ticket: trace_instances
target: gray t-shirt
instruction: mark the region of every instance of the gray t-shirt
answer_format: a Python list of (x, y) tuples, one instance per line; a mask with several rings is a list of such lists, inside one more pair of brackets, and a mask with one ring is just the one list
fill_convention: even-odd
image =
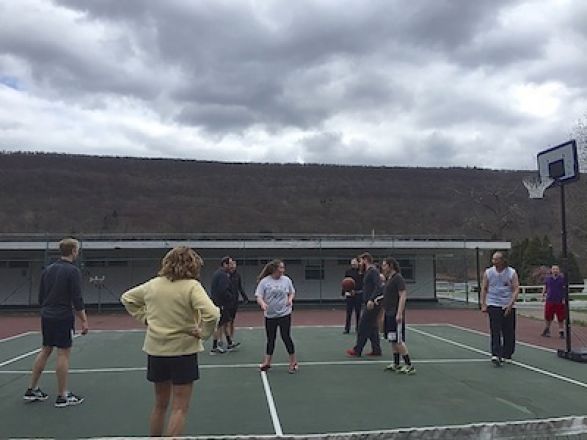
[(276, 318), (289, 315), (292, 311), (292, 307), (288, 303), (288, 295), (295, 293), (294, 287), (290, 278), (284, 275), (278, 279), (268, 276), (262, 279), (258, 285), (255, 294), (256, 297), (261, 297), (267, 305), (267, 309), (264, 314), (268, 318)]

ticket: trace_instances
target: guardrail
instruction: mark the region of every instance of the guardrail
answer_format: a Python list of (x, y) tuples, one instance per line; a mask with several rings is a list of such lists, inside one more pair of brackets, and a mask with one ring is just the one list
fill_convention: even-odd
[[(457, 283), (442, 281), (437, 281), (436, 286), (437, 296), (458, 300), (466, 301), (468, 292), (468, 302), (477, 303), (477, 281), (470, 281), (469, 283), (461, 282)], [(525, 303), (538, 302), (542, 302), (542, 285), (524, 285), (520, 287), (520, 292), (518, 302)], [(581, 284), (571, 284), (569, 287), (571, 300), (582, 300), (587, 301), (587, 290), (585, 285)]]

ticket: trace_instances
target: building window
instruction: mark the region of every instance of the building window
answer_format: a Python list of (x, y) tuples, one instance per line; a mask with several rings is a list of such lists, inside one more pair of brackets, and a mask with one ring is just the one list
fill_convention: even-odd
[(15, 268), (21, 268), (21, 269), (30, 267), (29, 266), (29, 262), (27, 261), (3, 261), (5, 262), (0, 262), (0, 267)]
[(305, 280), (324, 280), (324, 265), (322, 260), (316, 260), (312, 261), (307, 261), (305, 265)]
[(240, 266), (252, 266), (256, 267), (260, 265), (260, 262), (256, 259), (240, 259), (238, 260), (237, 261), (237, 265)]
[(415, 263), (413, 259), (397, 259), (398, 263), (399, 263), (402, 275), (407, 282), (415, 282)]

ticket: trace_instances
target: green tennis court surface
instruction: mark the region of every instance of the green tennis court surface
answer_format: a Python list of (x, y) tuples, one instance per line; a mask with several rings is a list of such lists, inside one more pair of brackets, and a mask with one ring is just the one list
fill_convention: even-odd
[[(488, 344), (487, 336), (450, 325), (414, 325), (408, 329), (408, 343), (418, 374), (407, 376), (383, 371), (391, 356), (389, 347), (384, 343), (384, 358), (347, 359), (343, 351), (354, 344), (354, 335), (342, 335), (338, 327), (294, 327), (293, 334), (300, 362), (300, 371), (294, 375), (287, 374), (285, 350), (278, 340), (276, 363), (265, 379), (257, 367), (264, 349), (264, 333), (261, 328), (239, 329), (237, 337), (243, 344), (238, 352), (212, 356), (205, 352), (200, 355), (201, 379), (196, 385), (185, 434), (190, 436), (299, 434), (383, 430), (398, 428), (459, 425), (483, 422), (521, 421), (587, 414), (587, 369), (585, 365), (559, 360), (552, 351), (519, 344), (515, 355), (516, 364), (497, 369), (491, 366), (486, 352)], [(141, 351), (143, 332), (103, 331), (75, 339), (69, 389), (87, 398), (81, 406), (59, 409), (53, 408), (56, 386), (54, 375), (49, 372), (42, 377), (41, 386), (51, 396), (49, 401), (28, 404), (21, 400), (27, 386), (30, 368), (40, 337), (34, 333), (0, 342), (0, 437), (54, 437), (67, 438), (148, 435), (148, 418), (153, 400), (152, 388), (145, 378), (146, 357)]]

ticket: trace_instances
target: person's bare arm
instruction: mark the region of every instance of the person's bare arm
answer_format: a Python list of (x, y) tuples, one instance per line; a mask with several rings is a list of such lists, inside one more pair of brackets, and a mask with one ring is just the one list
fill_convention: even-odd
[(256, 296), (256, 300), (262, 310), (265, 311), (267, 310), (267, 305), (261, 296)]
[(76, 315), (81, 324), (81, 333), (82, 335), (86, 335), (89, 331), (89, 327), (87, 315), (84, 308), (81, 310), (76, 310)]
[(399, 297), (398, 310), (396, 316), (396, 322), (400, 323), (403, 319), (407, 297), (407, 290), (403, 290), (399, 292)]
[(545, 284), (542, 289), (542, 302), (544, 302), (546, 298), (546, 295), (547, 289)]
[(505, 314), (506, 316), (510, 314), (514, 306), (517, 301), (519, 294), (520, 285), (519, 284), (519, 279), (517, 273), (514, 273), (513, 277), (512, 278), (512, 298), (510, 302), (506, 307), (505, 310)]
[(486, 311), (487, 313), (487, 299), (488, 283), (488, 279), (486, 274), (484, 274), (483, 277), (481, 292), (481, 311), (485, 313)]

